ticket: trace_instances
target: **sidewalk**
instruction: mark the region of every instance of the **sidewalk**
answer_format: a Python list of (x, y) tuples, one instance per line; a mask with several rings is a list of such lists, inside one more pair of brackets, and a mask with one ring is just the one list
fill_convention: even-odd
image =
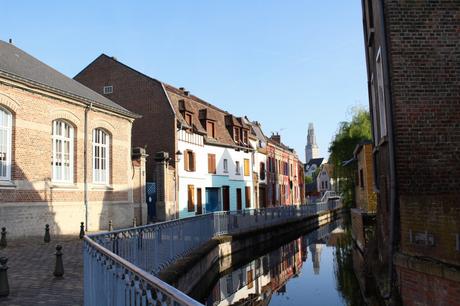
[[(62, 236), (58, 238), (51, 236), (51, 243), (43, 243), (43, 237), (20, 239), (8, 239), (8, 245), (5, 249), (0, 249), (0, 257), (8, 257), (8, 275), (10, 291), (9, 296), (5, 298), (0, 297), (0, 306), (33, 305), (83, 305), (83, 276), (82, 241), (78, 239), (78, 236)], [(62, 245), (64, 269), (64, 278), (57, 278), (53, 276), (55, 261), (55, 248), (56, 244)]]

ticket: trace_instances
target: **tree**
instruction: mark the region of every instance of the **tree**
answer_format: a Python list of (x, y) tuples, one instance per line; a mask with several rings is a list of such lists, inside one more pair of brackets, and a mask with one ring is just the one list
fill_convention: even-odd
[(344, 204), (348, 206), (352, 204), (354, 187), (353, 180), (354, 174), (356, 170), (355, 167), (343, 166), (343, 162), (353, 158), (353, 152), (356, 146), (361, 142), (371, 140), (371, 124), (369, 112), (363, 108), (356, 108), (352, 109), (353, 116), (350, 122), (342, 122), (339, 124), (339, 128), (333, 140), (330, 145), (329, 150), (330, 155), (328, 163), (333, 165), (334, 172), (333, 176), (335, 181), (340, 180), (340, 191), (343, 196)]

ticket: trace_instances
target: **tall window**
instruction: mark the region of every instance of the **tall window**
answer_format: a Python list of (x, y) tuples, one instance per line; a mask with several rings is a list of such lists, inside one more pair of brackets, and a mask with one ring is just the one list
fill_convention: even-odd
[(223, 162), (223, 171), (224, 173), (228, 173), (228, 159), (224, 159)]
[(208, 154), (208, 173), (216, 174), (216, 155), (214, 154)]
[(0, 107), (0, 180), (11, 180), (11, 155), (12, 149), (11, 150), (12, 127), (12, 117), (11, 113)]
[(235, 163), (235, 173), (236, 175), (240, 175), (240, 163), (241, 162), (237, 161)]
[(250, 163), (249, 159), (244, 159), (244, 174), (245, 176), (249, 176), (250, 174)]
[(106, 132), (101, 129), (94, 129), (93, 132), (93, 183), (108, 184), (109, 182), (109, 164), (110, 160), (109, 155), (109, 136)]
[(52, 166), (53, 178), (52, 176), (53, 181), (58, 182), (70, 183), (73, 182), (73, 174), (74, 134), (74, 130), (72, 126), (64, 121), (57, 120), (53, 122), (52, 133), (53, 147)]
[(247, 130), (243, 130), (243, 142), (244, 144), (248, 144), (248, 132)]
[(196, 161), (195, 154), (193, 151), (189, 150), (185, 150), (184, 155), (184, 170), (191, 172), (194, 172), (196, 168)]
[(383, 66), (381, 54), (381, 50), (379, 48), (376, 60), (376, 64), (377, 84), (378, 104), (379, 108), (378, 113), (379, 111), (380, 133), (380, 137), (386, 136), (387, 134), (386, 117), (385, 98), (384, 85)]
[(238, 127), (234, 127), (233, 130), (233, 138), (236, 143), (239, 143), (240, 141), (240, 129)]
[(260, 176), (260, 180), (265, 180), (265, 164), (264, 162), (260, 162), (260, 171), (259, 169)]
[(207, 135), (212, 138), (215, 138), (215, 127), (214, 122), (210, 121), (207, 121), (206, 124)]

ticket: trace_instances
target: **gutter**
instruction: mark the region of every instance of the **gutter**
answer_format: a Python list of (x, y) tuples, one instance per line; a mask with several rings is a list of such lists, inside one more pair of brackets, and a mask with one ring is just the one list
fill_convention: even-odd
[(92, 103), (85, 108), (84, 123), (84, 195), (85, 217), (85, 231), (88, 231), (88, 162), (87, 158), (88, 154), (87, 155), (88, 141), (88, 114), (92, 109)]

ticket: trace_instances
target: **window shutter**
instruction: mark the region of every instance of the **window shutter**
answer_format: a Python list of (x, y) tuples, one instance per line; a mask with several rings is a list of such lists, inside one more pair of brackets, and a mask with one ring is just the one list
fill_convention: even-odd
[(184, 170), (189, 171), (190, 171), (189, 166), (189, 152), (190, 151), (186, 150), (184, 156)]
[(249, 159), (244, 159), (244, 174), (245, 176), (249, 176), (250, 174)]
[(192, 167), (191, 171), (196, 171), (196, 156), (194, 152), (192, 152), (192, 162), (191, 167)]
[(246, 208), (250, 208), (251, 206), (251, 195), (250, 188), (251, 187), (247, 186), (245, 188), (245, 194), (246, 204)]
[(191, 212), (195, 211), (194, 194), (194, 185), (188, 185), (188, 211)]

